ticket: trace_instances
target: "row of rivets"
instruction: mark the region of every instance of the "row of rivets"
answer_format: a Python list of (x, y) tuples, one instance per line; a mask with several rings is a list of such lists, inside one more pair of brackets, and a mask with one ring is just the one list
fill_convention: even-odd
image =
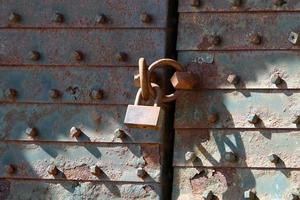
[[(103, 98), (103, 91), (99, 89), (94, 89), (90, 92), (90, 96), (92, 99), (99, 100)], [(10, 99), (16, 99), (18, 95), (18, 94), (17, 90), (13, 89), (14, 88), (10, 88), (5, 91), (5, 93), (6, 97)], [(62, 94), (59, 90), (55, 89), (51, 89), (50, 91), (49, 89), (48, 96), (52, 99), (57, 99), (61, 97), (62, 95)]]
[[(243, 2), (242, 0), (228, 0), (228, 2), (231, 6), (235, 7), (239, 7), (242, 6)], [(202, 4), (201, 0), (190, 0), (190, 5), (193, 7), (200, 7)], [(278, 7), (282, 6), (287, 3), (286, 0), (273, 0), (273, 5), (278, 6)]]
[[(249, 43), (250, 43), (254, 45), (258, 45), (262, 44), (262, 41), (263, 39), (261, 35), (257, 33), (253, 33), (249, 35), (248, 38)], [(221, 45), (222, 41), (222, 40), (221, 36), (214, 34), (209, 36), (208, 37), (208, 42), (213, 45), (216, 46), (217, 46)]]
[[(22, 18), (20, 14), (13, 12), (9, 15), (8, 21), (12, 23), (17, 23), (21, 22)], [(96, 15), (95, 20), (96, 23), (99, 24), (105, 24), (109, 22), (109, 18), (106, 15), (102, 14), (98, 14), (100, 15)], [(59, 23), (60, 24), (65, 22), (65, 18), (63, 14), (57, 12), (53, 15), (53, 19), (51, 21), (55, 23)], [(147, 24), (152, 22), (152, 16), (149, 14), (145, 13), (141, 13), (140, 16), (140, 21)]]
[[(271, 83), (277, 86), (278, 86), (284, 82), (284, 81), (279, 73), (276, 73), (272, 75), (271, 78)], [(235, 74), (229, 74), (227, 78), (228, 83), (233, 84), (231, 85), (235, 85), (239, 84), (240, 80), (240, 78)]]

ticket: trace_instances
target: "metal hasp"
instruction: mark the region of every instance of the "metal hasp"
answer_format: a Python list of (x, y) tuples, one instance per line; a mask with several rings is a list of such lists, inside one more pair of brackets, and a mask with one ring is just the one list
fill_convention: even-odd
[(249, 200), (294, 199), (299, 199), (300, 183), (300, 150), (299, 146), (300, 140), (300, 104), (299, 59), (300, 3), (295, 0), (271, 0), (267, 1), (255, 0), (203, 0), (199, 1), (179, 0), (179, 14), (177, 44), (178, 62), (182, 64), (188, 72), (193, 73), (199, 80), (192, 90), (184, 90), (176, 99), (174, 124), (175, 132), (173, 163), (174, 170), (172, 199), (189, 199)]

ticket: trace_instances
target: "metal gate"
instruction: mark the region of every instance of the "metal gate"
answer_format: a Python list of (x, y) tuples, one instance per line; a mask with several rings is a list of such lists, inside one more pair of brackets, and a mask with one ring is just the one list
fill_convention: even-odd
[(300, 138), (298, 126), (300, 121), (299, 67), (300, 57), (298, 44), (300, 28), (300, 6), (299, 1), (289, 0), (248, 0), (244, 1), (236, 0), (225, 1), (215, 0), (179, 0), (179, 17), (177, 49), (178, 53), (178, 61), (186, 66), (187, 70), (197, 75), (200, 82), (194, 91), (182, 91), (176, 102), (175, 125), (176, 130), (173, 162), (174, 168), (173, 199), (222, 199), (227, 200), (248, 199), (279, 200), (300, 198), (299, 146)]
[(166, 185), (167, 176), (161, 177), (162, 167), (165, 163), (163, 137), (166, 132), (165, 127), (158, 131), (129, 129), (122, 124), (127, 104), (133, 102), (137, 89), (133, 87), (133, 74), (137, 73), (138, 58), (142, 55), (150, 62), (158, 58), (166, 56), (167, 44), (167, 32), (168, 0), (146, 0), (64, 0), (60, 1), (50, 0), (45, 1), (35, 0), (1, 0), (0, 11), (0, 141), (0, 199), (151, 199), (158, 199), (166, 194), (161, 192)]

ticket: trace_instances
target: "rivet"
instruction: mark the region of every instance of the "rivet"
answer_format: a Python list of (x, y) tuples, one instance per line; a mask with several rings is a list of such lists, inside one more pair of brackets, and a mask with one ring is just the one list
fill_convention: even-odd
[(294, 194), (290, 194), (287, 196), (287, 200), (300, 200), (300, 197), (298, 195)]
[(271, 78), (271, 83), (276, 85), (280, 85), (283, 81), (283, 80), (279, 74), (277, 73), (276, 73), (272, 75)]
[(49, 92), (49, 97), (53, 99), (56, 99), (60, 97), (61, 95), (60, 91), (56, 89), (51, 89)]
[(224, 156), (225, 161), (233, 163), (237, 162), (237, 155), (235, 153), (231, 152), (226, 152)]
[(94, 89), (92, 90), (90, 95), (92, 99), (99, 100), (101, 100), (103, 97), (103, 91), (99, 89)]
[(212, 191), (210, 190), (206, 191), (202, 194), (202, 196), (204, 199), (205, 200), (213, 200), (214, 199), (214, 195)]
[(7, 174), (13, 174), (15, 171), (15, 167), (11, 164), (9, 164), (5, 166), (5, 170)]
[(140, 20), (144, 23), (150, 23), (152, 20), (152, 16), (146, 13), (142, 13), (140, 16)]
[(219, 118), (218, 113), (210, 113), (208, 117), (208, 123), (212, 124), (217, 122)]
[(255, 114), (251, 114), (249, 115), (248, 115), (247, 119), (249, 123), (253, 124), (257, 124), (260, 120), (259, 116)]
[(247, 200), (255, 200), (256, 196), (254, 192), (252, 190), (248, 190), (244, 192), (244, 199)]
[(249, 37), (250, 44), (251, 43), (255, 45), (257, 45), (261, 44), (262, 40), (262, 37), (257, 33), (252, 33)]
[(141, 178), (145, 178), (147, 174), (147, 172), (141, 167), (139, 167), (136, 172), (137, 176)]
[(287, 3), (285, 0), (273, 0), (273, 3), (274, 5), (279, 7), (282, 6)]
[(95, 165), (93, 166), (91, 166), (90, 169), (90, 173), (94, 175), (95, 176), (99, 177), (101, 174), (101, 170), (99, 166)]
[(29, 58), (33, 61), (38, 61), (40, 58), (40, 53), (37, 51), (30, 51), (29, 54)]
[(230, 74), (229, 76), (228, 74), (227, 80), (230, 84), (235, 85), (237, 85), (239, 82), (239, 77), (235, 74)]
[(77, 61), (82, 61), (84, 58), (84, 56), (82, 52), (80, 51), (74, 51), (73, 54), (74, 59)]
[(60, 13), (56, 12), (53, 17), (53, 22), (58, 23), (63, 23), (64, 21), (64, 16)]
[(128, 57), (126, 53), (122, 52), (118, 52), (116, 55), (116, 57), (117, 61), (121, 62), (125, 62), (126, 61)]
[(292, 123), (297, 125), (300, 124), (300, 115), (294, 115), (292, 118)]
[(58, 174), (58, 170), (56, 166), (53, 164), (49, 166), (47, 170), (48, 174), (50, 174), (54, 176)]
[(229, 0), (229, 2), (232, 6), (237, 7), (241, 6), (242, 2), (242, 0)]
[(288, 41), (294, 45), (298, 45), (299, 43), (299, 34), (295, 32), (292, 32), (289, 34)]
[(185, 160), (189, 162), (193, 162), (197, 157), (195, 153), (193, 152), (187, 151), (189, 152), (186, 152), (185, 156)]
[(15, 23), (17, 23), (21, 21), (21, 16), (19, 14), (12, 12), (9, 16), (9, 18), (8, 18), (10, 22)]
[(114, 137), (116, 138), (120, 138), (121, 139), (125, 137), (126, 136), (126, 132), (124, 130), (120, 129), (116, 129), (114, 132)]
[(33, 127), (34, 128), (31, 127), (27, 127), (29, 128), (26, 128), (25, 132), (29, 137), (33, 138), (37, 136), (38, 134), (38, 133), (37, 129)]
[(268, 156), (269, 161), (275, 164), (277, 164), (279, 161), (279, 157), (277, 155), (273, 154), (272, 154)]
[(195, 7), (200, 7), (201, 5), (201, 1), (199, 0), (191, 0), (190, 6)]
[(220, 36), (216, 35), (213, 35), (209, 36), (208, 40), (209, 38), (209, 43), (215, 45), (213, 46), (217, 46), (221, 44), (221, 40), (222, 41)]
[(79, 128), (73, 127), (70, 129), (70, 133), (71, 137), (75, 137), (76, 138), (81, 137), (79, 136), (83, 133), (82, 132)]
[(98, 24), (103, 24), (107, 23), (108, 19), (107, 18), (104, 14), (99, 14), (101, 15), (97, 15), (95, 19), (95, 22)]
[(5, 93), (6, 97), (10, 99), (15, 99), (17, 96), (17, 90), (10, 88), (6, 90)]

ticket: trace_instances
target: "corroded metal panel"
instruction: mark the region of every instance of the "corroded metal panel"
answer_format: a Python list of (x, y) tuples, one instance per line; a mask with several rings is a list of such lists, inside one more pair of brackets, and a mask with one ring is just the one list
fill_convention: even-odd
[(208, 191), (212, 191), (217, 198), (221, 200), (238, 199), (244, 199), (244, 192), (255, 188), (257, 198), (263, 200), (284, 199), (288, 199), (289, 195), (296, 193), (300, 183), (300, 172), (296, 170), (283, 169), (279, 170), (257, 170), (253, 169), (223, 168), (216, 169), (194, 168), (176, 168), (174, 172), (175, 176), (173, 186), (173, 199), (177, 199), (181, 200), (186, 199), (202, 199), (203, 194)]
[[(236, 167), (269, 168), (299, 168), (300, 164), (300, 148), (299, 150), (300, 136), (299, 131), (269, 130), (252, 131), (233, 129), (235, 130), (198, 130), (194, 129), (188, 130), (176, 130), (173, 165), (175, 166), (182, 167), (189, 166), (224, 167)], [(197, 157), (194, 161), (186, 161), (185, 156), (186, 152), (194, 152)], [(232, 162), (226, 160), (225, 155), (230, 152), (232, 152), (237, 159)], [(278, 159), (276, 160), (271, 160), (271, 155), (275, 155)]]
[[(300, 57), (299, 52), (277, 51), (247, 51), (215, 52), (206, 53), (208, 52), (186, 51), (188, 52), (180, 51), (178, 58), (185, 66), (187, 70), (193, 72), (198, 78), (198, 84), (194, 89), (296, 89), (300, 87), (300, 83), (299, 79), (300, 73), (299, 69)], [(227, 81), (230, 74), (234, 74), (238, 76), (239, 80), (238, 84), (233, 84)], [(272, 76), (277, 73), (282, 79), (282, 83), (278, 85), (272, 83)]]
[[(157, 131), (134, 129), (128, 129), (123, 123), (124, 118), (126, 111), (126, 105), (93, 105), (59, 104), (2, 104), (0, 108), (0, 138), (4, 140), (33, 140), (25, 132), (28, 127), (33, 127), (37, 129), (37, 135), (34, 139), (34, 141), (57, 141), (90, 142), (102, 142), (125, 143), (161, 143), (161, 132)], [(71, 137), (70, 130), (73, 127), (77, 127), (83, 132), (77, 139)], [(123, 129), (127, 134), (122, 138), (115, 137), (115, 131), (118, 129)]]
[[(41, 27), (45, 28), (50, 27), (68, 28), (73, 27), (89, 28), (106, 27), (123, 27), (136, 28), (143, 27), (147, 28), (154, 27), (166, 27), (167, 15), (167, 0), (124, 0), (120, 1), (116, 0), (105, 0), (101, 1), (97, 0), (63, 0), (58, 2), (54, 0), (41, 1), (39, 0), (7, 0), (0, 3), (0, 27)], [(20, 19), (17, 23), (10, 20), (10, 16), (12, 12), (20, 15)], [(140, 16), (145, 12), (151, 16), (151, 22), (144, 22)], [(55, 22), (55, 15), (56, 13), (62, 14), (63, 18), (62, 22)], [(101, 15), (105, 16), (105, 21), (100, 20)]]
[[(2, 29), (0, 32), (0, 64), (3, 65), (53, 65), (73, 65), (89, 65), (96, 66), (105, 65), (109, 66), (114, 65), (120, 66), (125, 65), (137, 65), (138, 58), (142, 55), (146, 57), (149, 62), (153, 61), (165, 55), (165, 43), (166, 31), (158, 29), (133, 29), (129, 31), (118, 29), (106, 29), (102, 30), (90, 29), (76, 29), (76, 32), (72, 29), (49, 29), (45, 30), (39, 29)], [(82, 60), (78, 61), (75, 51), (79, 51), (82, 55)], [(40, 53), (37, 57), (32, 56), (32, 51)]]
[[(288, 39), (291, 32), (300, 32), (299, 22), (300, 18), (300, 13), (257, 13), (253, 14), (245, 13), (232, 13), (228, 14), (224, 13), (215, 14), (215, 15), (207, 13), (182, 13), (179, 18), (179, 24), (177, 50), (244, 50), (251, 49), (255, 50), (272, 49), (299, 49), (299, 46), (291, 44)], [(253, 37), (257, 35), (259, 38)], [(218, 38), (214, 38), (216, 35)]]
[(20, 199), (26, 200), (45, 199), (54, 199), (61, 200), (70, 199), (74, 200), (89, 199), (139, 199), (143, 200), (150, 199), (158, 199), (161, 193), (161, 189), (159, 184), (151, 183), (141, 184), (137, 183), (133, 184), (126, 183), (110, 182), (101, 183), (93, 182), (81, 182), (59, 181), (51, 181), (44, 180), (43, 182), (39, 181), (27, 180), (22, 181), (20, 180), (0, 180), (0, 187), (1, 189), (0, 198), (3, 199), (19, 200)]
[[(299, 116), (299, 107), (300, 93), (297, 91), (285, 90), (253, 91), (249, 90), (235, 91), (216, 91), (211, 91), (199, 92), (195, 91), (189, 92), (188, 91), (182, 92), (180, 98), (177, 100), (175, 118), (175, 127), (178, 128), (297, 128), (297, 122), (295, 122), (295, 117)], [(257, 123), (251, 122), (251, 117), (254, 117), (255, 114), (258, 118)], [(211, 122), (210, 118), (215, 115), (215, 121)]]
[[(124, 145), (120, 144), (103, 144), (99, 145), (91, 144), (80, 145), (62, 144), (46, 144), (42, 143), (38, 144), (29, 144), (11, 143), (9, 144), (1, 143), (0, 150), (1, 163), (0, 166), (0, 177), (27, 178), (58, 179), (69, 180), (93, 180), (145, 182), (160, 182), (160, 154), (158, 145), (142, 145), (128, 144)], [(57, 175), (48, 174), (48, 168), (51, 163), (55, 165), (59, 171)], [(92, 175), (89, 168), (96, 165), (100, 167), (101, 171), (99, 176)], [(136, 172), (139, 167), (143, 167), (147, 174), (144, 178), (140, 178)], [(10, 174), (6, 174), (5, 165), (13, 165), (16, 173)]]
[[(298, 0), (277, 1), (275, 0), (258, 0), (236, 1), (232, 1), (226, 0), (222, 1), (218, 0), (201, 0), (199, 6), (196, 6), (196, 4), (193, 4), (194, 0), (179, 0), (179, 12), (250, 12), (254, 12), (261, 11), (259, 12), (278, 11), (300, 11), (300, 4)], [(240, 5), (235, 2), (241, 2)]]

